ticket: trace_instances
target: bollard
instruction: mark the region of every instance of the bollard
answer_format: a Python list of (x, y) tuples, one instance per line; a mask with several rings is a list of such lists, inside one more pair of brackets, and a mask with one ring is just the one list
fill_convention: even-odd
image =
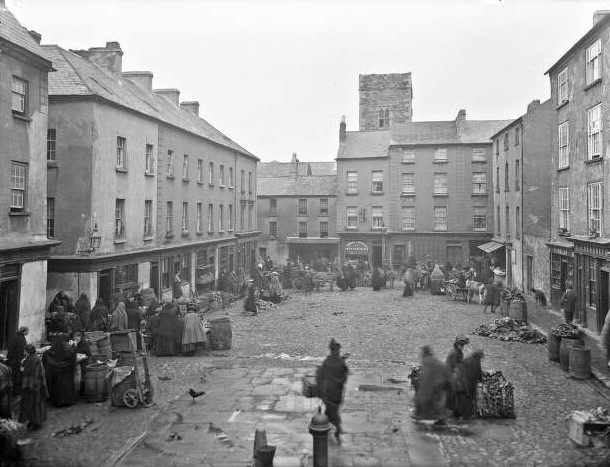
[(309, 426), (309, 432), (313, 437), (313, 467), (328, 467), (328, 433), (331, 429), (331, 425), (326, 415), (321, 413), (321, 405), (318, 408), (318, 413), (313, 416)]

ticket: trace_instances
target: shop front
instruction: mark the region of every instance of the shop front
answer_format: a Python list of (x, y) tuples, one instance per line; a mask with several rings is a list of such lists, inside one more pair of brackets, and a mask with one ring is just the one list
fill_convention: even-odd
[(311, 268), (317, 270), (326, 270), (327, 267), (334, 263), (338, 255), (338, 251), (339, 239), (327, 237), (286, 237), (286, 243), (288, 247), (288, 252), (289, 258), (292, 262), (307, 265)]
[[(574, 280), (574, 244), (566, 241), (555, 241), (546, 243), (549, 249), (550, 261), (551, 307), (555, 309), (560, 309), (561, 305), (561, 298), (565, 290), (567, 284), (577, 285)], [(575, 292), (579, 295), (579, 302), (581, 299), (579, 290), (575, 288)], [(578, 310), (584, 309), (581, 305)], [(580, 317), (580, 310), (577, 315)]]

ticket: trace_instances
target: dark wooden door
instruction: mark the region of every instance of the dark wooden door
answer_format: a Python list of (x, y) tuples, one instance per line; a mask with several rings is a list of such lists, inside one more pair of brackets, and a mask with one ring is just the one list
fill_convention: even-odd
[(0, 349), (6, 349), (10, 338), (16, 334), (18, 328), (19, 314), (19, 280), (8, 280), (0, 282)]

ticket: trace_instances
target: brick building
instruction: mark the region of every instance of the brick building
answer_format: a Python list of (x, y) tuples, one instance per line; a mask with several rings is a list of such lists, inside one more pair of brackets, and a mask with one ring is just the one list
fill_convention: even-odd
[[(48, 298), (61, 289), (74, 295), (85, 291), (91, 298), (100, 296), (108, 303), (114, 293), (131, 293), (143, 287), (154, 287), (158, 297), (171, 298), (177, 293), (201, 292), (213, 287), (221, 272), (239, 268), (248, 269), (254, 259), (256, 248), (255, 211), (257, 158), (221, 133), (199, 116), (198, 102), (179, 102), (179, 91), (175, 89), (153, 90), (151, 72), (122, 72), (122, 50), (117, 42), (108, 42), (106, 46), (70, 52), (57, 46), (44, 46), (45, 52), (52, 58), (57, 72), (50, 82), (50, 109), (48, 139), (47, 161), (49, 198), (55, 207), (52, 218), (55, 228), (52, 235), (64, 242), (54, 252), (49, 264)], [(100, 236), (99, 245), (92, 246), (91, 240)]]
[(337, 179), (333, 162), (301, 162), (294, 153), (290, 163), (277, 162), (261, 163), (258, 181), (258, 229), (261, 233), (260, 242), (260, 256), (268, 255), (276, 263), (283, 263), (289, 258), (294, 262), (313, 265), (317, 261), (332, 262), (338, 255), (338, 242), (336, 224)]
[(606, 161), (610, 146), (602, 130), (610, 126), (610, 96), (607, 84), (610, 79), (610, 69), (604, 65), (610, 62), (610, 16), (608, 10), (594, 13), (593, 27), (582, 37), (547, 71), (551, 84), (552, 126), (552, 187), (551, 240), (548, 244), (550, 250), (552, 297), (553, 306), (558, 306), (559, 299), (567, 284), (572, 283), (578, 296), (577, 317), (585, 325), (595, 331), (600, 332), (609, 306), (610, 268), (610, 225), (609, 212), (604, 207), (608, 194), (609, 165)]
[(536, 100), (529, 104), (526, 113), (503, 128), (492, 137), (494, 150), (493, 161), (493, 173), (495, 178), (494, 205), (496, 210), (494, 232), (494, 241), (503, 247), (497, 251), (504, 256), (504, 263), (506, 267), (506, 283), (528, 292), (533, 287), (546, 291), (550, 290), (547, 240), (550, 236), (551, 224), (551, 174), (550, 170), (551, 156), (551, 100), (541, 103)]
[(2, 190), (0, 197), (0, 349), (6, 349), (8, 339), (14, 336), (19, 326), (29, 326), (31, 342), (40, 343), (44, 330), (46, 301), (45, 286), (47, 279), (47, 262), (51, 248), (60, 242), (47, 239), (47, 209), (53, 207), (46, 204), (46, 162), (44, 157), (48, 115), (48, 75), (53, 65), (39, 45), (40, 36), (23, 28), (5, 5), (4, 0), (0, 0), (0, 186)]

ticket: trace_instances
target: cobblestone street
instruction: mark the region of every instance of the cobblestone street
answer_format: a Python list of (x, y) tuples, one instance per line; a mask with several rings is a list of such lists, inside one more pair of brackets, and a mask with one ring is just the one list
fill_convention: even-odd
[[(110, 465), (117, 462), (124, 465), (246, 465), (252, 454), (254, 428), (266, 428), (269, 444), (277, 444), (276, 465), (309, 465), (312, 441), (306, 427), (317, 406), (317, 400), (300, 398), (300, 377), (312, 370), (326, 356), (329, 339), (334, 336), (351, 355), (348, 361), (351, 372), (343, 414), (347, 434), (343, 447), (329, 441), (332, 465), (454, 465), (545, 466), (606, 465), (610, 460), (610, 449), (577, 448), (567, 437), (563, 418), (572, 411), (609, 406), (608, 391), (596, 382), (570, 379), (558, 365), (548, 361), (546, 346), (501, 341), (470, 335), (474, 327), (497, 316), (483, 313), (481, 305), (450, 302), (445, 296), (418, 295), (403, 299), (399, 287), (375, 292), (368, 288), (358, 288), (354, 291), (313, 293), (309, 298), (297, 292), (289, 300), (250, 317), (243, 313), (241, 301), (232, 305), (233, 348), (229, 351), (207, 351), (195, 357), (151, 358), (151, 370), (155, 384), (156, 406), (134, 410), (114, 408), (106, 404), (81, 404), (69, 409), (51, 410), (48, 424), (36, 435), (41, 465)], [(467, 351), (479, 348), (485, 350), (484, 370), (498, 369), (515, 385), (516, 420), (478, 420), (428, 432), (410, 421), (412, 392), (407, 379), (411, 364), (419, 362), (420, 346), (430, 344), (442, 360), (450, 349), (456, 334), (468, 334), (472, 342)], [(81, 433), (57, 440), (51, 433), (90, 418), (95, 421)], [(187, 393), (189, 387), (206, 390), (206, 396), (193, 404)], [(375, 390), (362, 391), (363, 384)]]

